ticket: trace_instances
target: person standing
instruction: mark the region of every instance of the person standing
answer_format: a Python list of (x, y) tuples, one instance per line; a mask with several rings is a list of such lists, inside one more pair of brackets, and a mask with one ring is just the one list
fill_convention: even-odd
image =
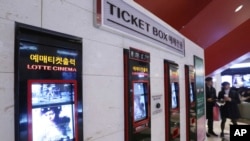
[(213, 82), (212, 77), (208, 77), (205, 79), (206, 85), (205, 89), (206, 95), (206, 114), (208, 130), (207, 137), (210, 137), (210, 135), (217, 136), (219, 136), (214, 132), (213, 127), (213, 121), (214, 123), (213, 114), (213, 108), (215, 105), (217, 97), (216, 94), (216, 90), (213, 86)]
[(232, 89), (229, 82), (223, 82), (222, 85), (222, 89), (219, 93), (218, 95), (218, 99), (225, 102), (225, 104), (220, 107), (221, 117), (221, 132), (220, 136), (223, 137), (224, 137), (224, 130), (227, 117), (228, 118), (230, 118), (233, 125), (237, 125), (237, 119), (240, 118), (240, 113), (238, 107), (239, 102), (240, 104), (240, 100), (239, 95), (236, 90)]

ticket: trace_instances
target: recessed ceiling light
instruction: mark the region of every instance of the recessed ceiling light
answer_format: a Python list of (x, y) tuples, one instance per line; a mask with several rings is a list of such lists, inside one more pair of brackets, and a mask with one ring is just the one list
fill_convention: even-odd
[(241, 10), (243, 6), (244, 5), (242, 5), (238, 6), (235, 10), (235, 13)]

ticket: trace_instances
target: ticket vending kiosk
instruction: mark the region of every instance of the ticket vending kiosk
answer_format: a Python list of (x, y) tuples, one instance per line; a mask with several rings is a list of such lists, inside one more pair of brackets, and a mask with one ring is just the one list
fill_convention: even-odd
[(134, 48), (124, 49), (124, 103), (125, 119), (125, 141), (151, 141), (150, 115), (150, 64), (149, 66), (150, 60), (150, 54), (147, 52), (139, 50)]
[(165, 99), (165, 133), (165, 140), (167, 141), (171, 141), (180, 140), (180, 112), (179, 107), (180, 109), (179, 94), (179, 79), (178, 64), (168, 60), (164, 60), (164, 79)]
[(190, 65), (185, 65), (185, 83), (186, 103), (186, 140), (189, 141), (195, 141), (197, 140), (196, 129), (197, 131), (197, 126), (196, 109), (196, 101), (195, 84), (195, 74), (194, 67)]
[(51, 141), (83, 141), (83, 118), (82, 95), (82, 39), (77, 37), (56, 32), (20, 23), (16, 23), (15, 57), (15, 137), (15, 141), (40, 141), (44, 140)]

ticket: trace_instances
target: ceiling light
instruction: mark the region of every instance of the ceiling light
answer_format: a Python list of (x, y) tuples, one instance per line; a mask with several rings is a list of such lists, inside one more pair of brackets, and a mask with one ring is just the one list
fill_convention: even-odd
[(238, 63), (240, 64), (235, 64), (230, 67), (231, 68), (245, 68), (250, 67), (250, 63)]
[(242, 5), (238, 6), (235, 10), (235, 13), (241, 10), (243, 6), (244, 5)]

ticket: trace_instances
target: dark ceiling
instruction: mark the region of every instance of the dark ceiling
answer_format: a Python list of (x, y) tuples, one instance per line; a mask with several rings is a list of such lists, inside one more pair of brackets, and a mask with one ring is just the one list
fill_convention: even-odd
[[(133, 0), (142, 6), (146, 9), (150, 11), (158, 17), (174, 28), (192, 41), (204, 49), (205, 61), (205, 71), (206, 75), (209, 75), (227, 68), (231, 64), (240, 62), (250, 57), (249, 53), (250, 51), (250, 0)], [(239, 5), (243, 5), (242, 9), (236, 13), (235, 10)]]

